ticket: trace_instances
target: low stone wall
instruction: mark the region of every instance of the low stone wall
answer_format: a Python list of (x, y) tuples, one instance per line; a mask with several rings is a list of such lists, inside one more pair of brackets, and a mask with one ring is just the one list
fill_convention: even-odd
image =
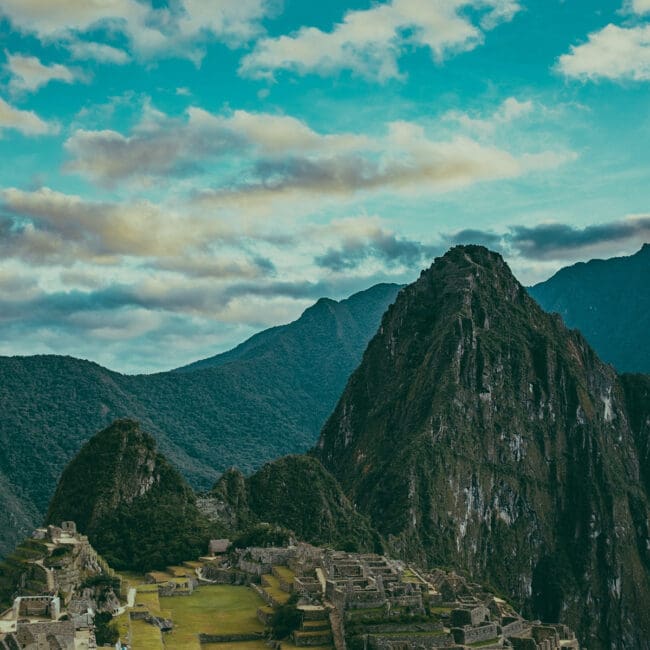
[(234, 569), (225, 569), (217, 567), (207, 566), (202, 569), (202, 577), (205, 579), (218, 584), (243, 585), (250, 585), (253, 578), (253, 575)]
[(328, 610), (324, 608), (322, 609), (310, 609), (299, 607), (299, 611), (300, 610), (303, 616), (303, 620), (308, 621), (323, 621), (328, 619)]
[(332, 635), (330, 631), (315, 634), (303, 635), (297, 632), (292, 635), (294, 644), (299, 647), (322, 646), (330, 645), (332, 642)]
[(279, 607), (280, 605), (271, 595), (257, 584), (251, 584), (251, 586), (265, 602), (268, 606), (275, 607)]
[(397, 646), (404, 648), (405, 646), (414, 650), (417, 649), (441, 648), (439, 647), (449, 648), (455, 645), (453, 638), (447, 634), (440, 634), (442, 635), (428, 637), (424, 636), (393, 635), (389, 636), (371, 635), (367, 635), (367, 647), (371, 650), (391, 650)]
[(442, 622), (401, 624), (374, 624), (366, 625), (362, 623), (358, 623), (358, 628), (356, 624), (348, 622), (348, 625), (356, 629), (360, 628), (367, 634), (375, 634), (388, 633), (392, 634), (407, 633), (432, 632), (443, 631), (444, 627)]
[(243, 571), (247, 573), (252, 574), (259, 576), (270, 573), (272, 568), (272, 564), (258, 562), (251, 560), (247, 560), (241, 559), (239, 562), (239, 568)]
[(225, 635), (206, 634), (201, 633), (199, 635), (199, 640), (201, 644), (207, 644), (230, 643), (250, 641), (258, 641), (264, 639), (264, 633), (233, 634)]
[(265, 611), (263, 607), (259, 607), (256, 612), (257, 618), (262, 624), (266, 626), (270, 626), (274, 613), (274, 612)]
[(509, 640), (514, 650), (538, 650), (538, 646), (534, 639), (527, 637), (510, 637)]
[(506, 637), (519, 635), (523, 633), (529, 626), (524, 619), (520, 619), (502, 626), (502, 634)]
[(483, 625), (474, 627), (466, 626), (462, 628), (453, 628), (452, 633), (456, 642), (466, 645), (495, 639), (498, 635), (498, 629), (496, 623), (490, 623)]
[(316, 579), (309, 578), (305, 578), (296, 576), (293, 582), (293, 587), (296, 592), (303, 593), (312, 594), (321, 592), (321, 586), (320, 582)]

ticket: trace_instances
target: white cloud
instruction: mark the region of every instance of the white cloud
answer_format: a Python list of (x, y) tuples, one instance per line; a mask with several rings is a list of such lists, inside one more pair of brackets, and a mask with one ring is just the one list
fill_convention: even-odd
[(498, 126), (510, 123), (532, 113), (535, 108), (534, 104), (531, 100), (521, 101), (513, 97), (509, 97), (502, 102), (492, 115), (486, 118), (475, 117), (467, 113), (456, 111), (450, 111), (443, 116), (443, 119), (455, 121), (468, 130), (474, 132), (484, 135), (492, 134)]
[[(259, 40), (252, 52), (243, 59), (240, 69), (241, 74), (256, 78), (272, 78), (276, 70), (291, 70), (299, 74), (314, 73), (324, 75), (334, 74), (342, 70), (351, 70), (357, 74), (380, 81), (400, 77), (398, 59), (407, 48), (414, 46), (428, 48), (436, 60), (441, 60), (452, 54), (473, 49), (484, 40), (484, 30), (491, 30), (500, 22), (511, 20), (520, 7), (516, 0), (441, 0), (434, 2), (427, 0), (392, 0), (365, 10), (349, 11), (329, 33), (313, 27), (303, 27), (294, 34)], [(466, 8), (483, 12), (479, 24), (475, 24), (463, 12)]]
[(17, 54), (11, 54), (6, 52), (7, 62), (5, 67), (11, 76), (8, 89), (13, 93), (32, 92), (53, 81), (60, 81), (66, 83), (74, 83), (79, 77), (69, 67), (59, 64), (44, 65), (36, 56), (25, 56)]
[(650, 12), (650, 0), (632, 0), (629, 3), (629, 9), (633, 12), (637, 14), (642, 15)]
[[(68, 256), (95, 260), (101, 263), (110, 262), (117, 256), (131, 256), (138, 257), (183, 255), (190, 249), (200, 249), (204, 241), (221, 237), (226, 229), (213, 220), (206, 221), (172, 211), (147, 201), (116, 203), (88, 201), (79, 196), (61, 193), (45, 187), (32, 192), (9, 187), (0, 192), (0, 197), (5, 215), (12, 215), (19, 220), (27, 220), (26, 225), (14, 228), (11, 236), (10, 249), (20, 249), (35, 259), (42, 258), (63, 259)], [(5, 255), (10, 254), (12, 250), (6, 250)]]
[[(231, 44), (246, 42), (261, 31), (260, 21), (273, 10), (273, 2), (268, 0), (187, 0), (171, 3), (169, 7), (153, 8), (149, 2), (134, 0), (104, 0), (100, 2), (87, 0), (1, 0), (0, 14), (9, 18), (15, 27), (25, 32), (34, 33), (44, 42), (76, 40), (75, 36), (99, 28), (106, 28), (113, 32), (126, 35), (135, 53), (144, 58), (174, 54), (185, 56), (197, 62), (203, 57), (203, 43), (213, 37)], [(86, 49), (87, 54), (114, 58), (118, 55), (115, 51)]]
[(371, 146), (371, 141), (364, 136), (352, 134), (323, 135), (314, 131), (303, 122), (291, 116), (248, 112), (239, 110), (227, 115), (218, 115), (190, 106), (183, 121), (172, 119), (148, 107), (140, 124), (129, 136), (110, 130), (95, 131), (78, 130), (65, 142), (65, 148), (73, 157), (68, 169), (87, 176), (104, 185), (111, 185), (120, 181), (134, 179), (146, 183), (149, 177), (169, 175), (183, 175), (196, 171), (205, 160), (233, 154), (245, 155), (254, 152), (264, 155), (288, 155), (300, 152), (317, 151), (322, 153), (348, 151)]
[(81, 60), (94, 60), (106, 64), (124, 65), (128, 63), (131, 59), (128, 53), (121, 49), (104, 44), (95, 42), (77, 40), (69, 43), (67, 47), (74, 59)]
[[(66, 169), (86, 176), (106, 187), (125, 181), (146, 187), (157, 177), (207, 176), (208, 165), (224, 163), (226, 171), (208, 176), (219, 179), (217, 188), (199, 193), (198, 202), (210, 200), (230, 209), (238, 204), (267, 202), (273, 198), (319, 193), (340, 197), (362, 191), (398, 191), (424, 193), (444, 191), (481, 181), (515, 177), (528, 172), (557, 166), (574, 156), (571, 152), (544, 151), (540, 153), (516, 155), (503, 148), (469, 137), (453, 134), (446, 138), (432, 138), (422, 125), (412, 122), (400, 121), (387, 124), (385, 135), (370, 136), (352, 133), (327, 134), (318, 132), (293, 116), (237, 111), (222, 116), (191, 106), (183, 119), (171, 118), (148, 106), (139, 125), (128, 136), (112, 130), (77, 130), (64, 144), (72, 158)], [(509, 98), (486, 121), (474, 120), (486, 132), (489, 126), (510, 121), (532, 111), (532, 103)], [(461, 115), (455, 118), (460, 121), (474, 119)]]
[(26, 111), (15, 108), (0, 98), (0, 133), (2, 129), (14, 129), (26, 135), (40, 135), (53, 134), (57, 133), (59, 129), (56, 124), (46, 122), (42, 119), (33, 111)]
[(197, 195), (196, 202), (205, 207), (217, 208), (235, 207), (243, 211), (263, 209), (275, 201), (293, 202), (303, 205), (305, 197), (318, 197), (319, 201), (348, 199), (358, 193), (387, 192), (413, 198), (453, 190), (480, 182), (518, 177), (531, 172), (554, 168), (576, 158), (574, 153), (546, 151), (534, 154), (515, 155), (504, 149), (461, 136), (443, 140), (432, 139), (420, 124), (409, 122), (395, 122), (388, 125), (388, 134), (371, 141), (372, 148), (326, 155), (310, 154), (264, 159), (257, 162), (248, 180), (238, 185), (203, 191)]
[[(601, 30), (589, 34), (587, 42), (577, 46), (572, 46), (569, 53), (561, 56), (558, 61), (557, 68), (561, 73), (568, 77), (593, 80), (598, 79), (644, 81), (650, 80), (650, 25), (641, 25), (633, 27), (620, 27), (613, 24), (609, 24)], [(640, 9), (647, 3), (637, 1)]]

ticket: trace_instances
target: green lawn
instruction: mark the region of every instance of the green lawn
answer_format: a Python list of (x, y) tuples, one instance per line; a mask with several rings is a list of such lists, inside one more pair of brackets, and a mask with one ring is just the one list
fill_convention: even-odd
[[(173, 631), (164, 635), (166, 648), (181, 650), (198, 647), (197, 635), (201, 633), (212, 634), (221, 634), (263, 632), (264, 628), (256, 616), (257, 608), (266, 604), (251, 588), (240, 586), (220, 585), (200, 586), (191, 596), (175, 597), (160, 597), (160, 607), (170, 611), (174, 624)], [(236, 644), (238, 650), (246, 650), (240, 643)]]
[(160, 629), (142, 620), (130, 620), (130, 638), (132, 650), (163, 650), (163, 644)]
[(282, 579), (291, 584), (295, 576), (294, 572), (286, 566), (275, 566), (274, 568), (277, 573)]

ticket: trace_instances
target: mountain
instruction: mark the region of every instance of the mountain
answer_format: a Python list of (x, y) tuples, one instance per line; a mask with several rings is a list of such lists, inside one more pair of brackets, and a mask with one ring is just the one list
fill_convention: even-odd
[(137, 422), (130, 420), (119, 420), (91, 438), (65, 468), (47, 512), (46, 523), (60, 525), (62, 521), (75, 521), (79, 531), (88, 536), (90, 542), (114, 568), (145, 571), (178, 563), (189, 557), (197, 557), (204, 553), (209, 536), (206, 523), (196, 506), (196, 497), (187, 483), (157, 450), (154, 438), (142, 430)]
[(237, 470), (232, 469), (224, 473), (210, 494), (199, 500), (199, 507), (214, 522), (222, 525), (226, 534), (231, 535), (234, 530), (245, 531), (261, 521), (282, 526), (295, 532), (298, 538), (316, 545), (325, 545), (344, 550), (357, 551), (372, 551), (381, 546), (380, 540), (366, 517), (359, 514), (343, 492), (335, 478), (314, 457), (291, 455), (267, 464), (247, 479)]
[(611, 363), (621, 372), (637, 372), (650, 373), (650, 345), (647, 340), (650, 329), (650, 243), (645, 245), (633, 256), (579, 263), (561, 270), (549, 279), (530, 288), (530, 293), (545, 310), (561, 314), (566, 324), (579, 329), (604, 361)]
[(156, 439), (161, 450), (195, 488), (209, 489), (222, 471), (234, 465), (248, 473), (278, 456), (304, 451), (314, 444), (319, 432), (378, 325), (382, 314), (400, 289), (397, 285), (381, 284), (340, 302), (322, 298), (295, 322), (260, 333), (232, 351), (175, 371), (151, 375), (125, 376), (90, 362), (60, 356), (0, 357), (0, 492), (0, 556), (10, 551), (17, 542), (41, 522), (63, 467), (92, 435), (118, 418), (136, 418)]
[(576, 629), (583, 645), (590, 648), (648, 648), (650, 635), (650, 506), (648, 496), (648, 380), (642, 377), (619, 378), (612, 367), (601, 362), (579, 331), (567, 329), (559, 316), (544, 312), (517, 281), (501, 257), (479, 246), (455, 247), (423, 273), (416, 282), (402, 290), (387, 313), (322, 432), (315, 454), (339, 481), (350, 500), (369, 518), (395, 554), (430, 565), (448, 566), (467, 571), (476, 580), (490, 583), (533, 617), (564, 621)]

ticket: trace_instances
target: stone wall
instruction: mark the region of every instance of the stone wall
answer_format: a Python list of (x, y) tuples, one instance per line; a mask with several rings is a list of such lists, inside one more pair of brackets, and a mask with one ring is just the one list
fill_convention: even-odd
[(50, 643), (47, 639), (52, 636), (56, 638), (62, 650), (75, 650), (75, 629), (73, 621), (53, 621), (33, 623), (25, 623), (18, 620), (16, 637), (21, 648), (28, 650), (36, 650), (40, 647), (50, 647)]
[(368, 635), (367, 640), (367, 647), (371, 650), (414, 650), (444, 647), (449, 648), (454, 645), (453, 639), (447, 634), (440, 634), (442, 635), (428, 637), (424, 636), (415, 637), (407, 635), (391, 635), (390, 637), (382, 636)]
[(261, 633), (235, 634), (225, 635), (207, 634), (201, 633), (199, 636), (199, 640), (201, 644), (207, 644), (230, 643), (250, 641), (260, 641), (264, 639), (264, 635)]
[(460, 628), (453, 628), (452, 633), (456, 642), (466, 645), (490, 640), (498, 637), (498, 629), (496, 623), (489, 623), (481, 626), (467, 626)]

